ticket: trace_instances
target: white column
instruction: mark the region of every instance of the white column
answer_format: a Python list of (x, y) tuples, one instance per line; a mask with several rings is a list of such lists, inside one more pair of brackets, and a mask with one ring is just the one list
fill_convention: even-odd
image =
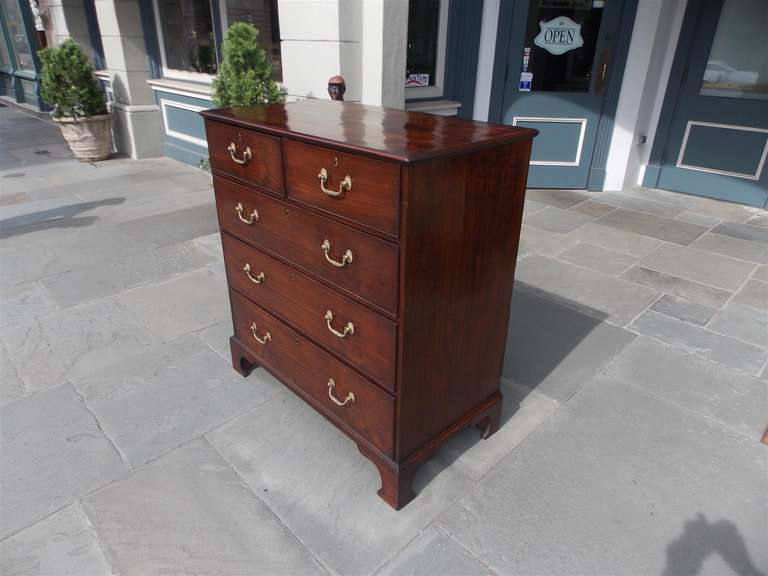
[(278, 6), (281, 40), (281, 55), (283, 66), (283, 84), (292, 98), (328, 98), (327, 85), (329, 77), (340, 74), (344, 77), (347, 85), (345, 101), (360, 101), (362, 90), (361, 70), (363, 66), (361, 48), (363, 9), (364, 2), (360, 0), (279, 0)]
[(94, 49), (92, 44), (83, 0), (49, 0), (38, 8), (46, 15), (48, 20), (46, 28), (47, 36), (52, 45), (58, 45), (68, 39), (74, 39), (93, 60)]
[(149, 62), (146, 51), (139, 6), (137, 0), (94, 0), (107, 67), (115, 100), (112, 105), (114, 137), (118, 152), (134, 158), (144, 158), (162, 155), (162, 118), (147, 81), (150, 77)]
[[(655, 0), (657, 1), (639, 2), (616, 111), (613, 131), (606, 164), (605, 190), (620, 190), (626, 186), (636, 186), (641, 179), (647, 162), (666, 89), (685, 10), (686, 0)], [(640, 141), (641, 136), (646, 137), (645, 142)]]

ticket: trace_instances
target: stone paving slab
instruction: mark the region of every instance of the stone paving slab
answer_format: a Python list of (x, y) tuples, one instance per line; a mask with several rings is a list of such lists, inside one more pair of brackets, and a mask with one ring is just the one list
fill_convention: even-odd
[(83, 506), (101, 541), (113, 559), (117, 573), (147, 576), (165, 574), (222, 574), (250, 576), (254, 574), (289, 575), (326, 573), (266, 506), (238, 477), (215, 450), (203, 439), (197, 439), (157, 460), (129, 477), (85, 498)]
[(185, 336), (169, 344), (155, 347), (150, 351), (129, 357), (86, 379), (72, 381), (74, 385), (109, 437), (128, 463), (134, 468), (174, 448), (194, 439), (266, 401), (277, 392), (282, 390), (269, 381), (257, 378), (246, 380), (233, 370), (231, 365), (193, 336)]
[(312, 553), (332, 570), (341, 574), (369, 574), (375, 571), (401, 549), (454, 501), (469, 488), (471, 480), (456, 468), (448, 467), (439, 459), (432, 459), (418, 470), (414, 484), (418, 497), (397, 513), (375, 494), (381, 483), (375, 465), (360, 455), (355, 444), (293, 394), (285, 394), (211, 433), (207, 437), (227, 461)]
[(526, 225), (531, 226), (559, 234), (566, 234), (593, 220), (590, 216), (569, 210), (564, 210), (554, 207), (549, 207), (543, 210), (525, 218), (524, 221)]
[(768, 248), (766, 244), (714, 233), (707, 233), (691, 245), (691, 247), (700, 249), (731, 257), (758, 262), (760, 257)]
[(618, 356), (605, 371), (625, 381), (640, 387), (675, 404), (684, 410), (695, 412), (749, 438), (758, 438), (764, 430), (766, 416), (765, 407), (768, 402), (768, 385), (750, 376), (736, 373), (720, 365), (649, 338), (639, 337), (628, 346), (624, 353)]
[(7, 576), (110, 576), (114, 573), (97, 540), (79, 503), (64, 509), (29, 528), (12, 536), (0, 543), (0, 572)]
[(435, 528), (429, 528), (423, 532), (411, 543), (383, 570), (378, 573), (384, 576), (425, 576), (429, 575), (452, 576), (493, 576), (493, 572), (470, 554), (452, 539)]
[(565, 261), (582, 266), (611, 275), (619, 275), (633, 265), (637, 260), (637, 258), (629, 255), (592, 244), (579, 242), (579, 243), (560, 253), (559, 258)]
[(716, 314), (716, 310), (686, 299), (669, 294), (665, 294), (651, 306), (650, 310), (656, 311), (671, 317), (700, 326), (705, 326), (712, 318)]
[(758, 374), (762, 368), (768, 356), (765, 348), (710, 331), (686, 322), (649, 310), (636, 319), (629, 328), (641, 334), (662, 340), (679, 348), (752, 375)]
[(127, 469), (114, 447), (100, 430), (98, 424), (70, 385), (65, 384), (0, 407), (0, 457), (3, 464), (0, 469), (0, 539), (18, 531), (74, 502), (79, 497), (124, 475)]
[(517, 266), (516, 279), (535, 289), (546, 292), (572, 304), (588, 314), (592, 314), (599, 320), (622, 326), (628, 323), (656, 300), (660, 295), (657, 291), (591, 270), (572, 265), (558, 260), (532, 255), (522, 260)]
[(581, 386), (592, 378), (635, 338), (633, 333), (599, 320), (596, 312), (588, 315), (575, 310), (573, 306), (566, 303), (554, 301), (544, 293), (533, 291), (518, 281), (514, 291), (508, 330), (508, 337), (503, 370), (504, 377), (524, 385), (559, 402), (565, 403)]
[(653, 288), (659, 291), (695, 302), (711, 308), (718, 308), (722, 306), (732, 297), (733, 293), (728, 291), (680, 278), (672, 274), (667, 274), (639, 266), (634, 266), (620, 277), (635, 283)]
[(212, 325), (230, 317), (230, 312), (227, 292), (208, 270), (202, 269), (161, 282), (121, 292), (116, 297), (129, 311), (147, 325), (152, 332), (166, 342), (183, 335)]
[(27, 395), (26, 387), (9, 358), (4, 345), (0, 341), (0, 405), (8, 403)]
[(500, 429), (491, 437), (485, 440), (481, 438), (480, 431), (476, 428), (465, 429), (442, 447), (437, 456), (447, 464), (456, 468), (476, 480), (480, 479), (507, 454), (527, 438), (529, 434), (546, 421), (561, 404), (538, 390), (533, 390), (520, 384), (505, 380), (502, 384), (503, 399)]
[(642, 390), (603, 375), (584, 387), (574, 398), (488, 474), (471, 492), (439, 520), (439, 526), (482, 562), (499, 574), (755, 574), (768, 564), (768, 551), (764, 545), (768, 522), (764, 507), (755, 502), (765, 491), (766, 446), (681, 409)]
[(730, 291), (736, 291), (751, 274), (756, 265), (752, 263), (723, 256), (702, 250), (670, 244), (664, 244), (639, 262), (639, 266), (667, 274), (672, 274), (679, 277), (706, 285)]
[(83, 377), (147, 347), (158, 343), (158, 339), (131, 314), (111, 299), (102, 299), (52, 313), (32, 321), (0, 329), (0, 337), (18, 373), (23, 379), (30, 392), (36, 392), (66, 381)]
[(706, 227), (681, 221), (627, 209), (620, 208), (598, 219), (598, 223), (607, 226), (630, 232), (647, 236), (660, 240), (684, 245), (688, 245), (708, 231)]

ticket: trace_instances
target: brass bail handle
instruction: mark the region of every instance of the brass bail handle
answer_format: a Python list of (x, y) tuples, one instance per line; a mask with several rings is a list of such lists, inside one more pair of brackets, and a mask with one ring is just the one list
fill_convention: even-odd
[(324, 239), (321, 247), (324, 253), (326, 260), (335, 267), (344, 268), (353, 261), (353, 254), (351, 250), (347, 249), (343, 255), (341, 261), (337, 261), (330, 257), (331, 245), (328, 239)]
[(237, 164), (244, 166), (248, 164), (252, 158), (252, 151), (250, 146), (246, 146), (241, 158), (237, 158), (237, 145), (231, 141), (227, 149), (229, 151), (231, 159)]
[(259, 215), (257, 209), (254, 208), (247, 218), (242, 215), (245, 209), (242, 203), (238, 202), (235, 208), (237, 214), (240, 221), (248, 225), (252, 225), (254, 222), (259, 220)]
[(255, 340), (262, 345), (264, 345), (271, 341), (271, 336), (270, 332), (265, 332), (263, 337), (259, 337), (258, 332), (258, 328), (256, 323), (252, 323), (251, 328), (252, 333)]
[(338, 197), (343, 195), (347, 191), (351, 190), (352, 184), (352, 180), (348, 174), (339, 182), (338, 191), (336, 191), (326, 188), (326, 185), (328, 181), (328, 174), (326, 169), (323, 167), (318, 175), (322, 192), (331, 197)]
[(333, 314), (331, 310), (327, 310), (324, 317), (326, 321), (328, 329), (331, 333), (338, 337), (343, 339), (350, 335), (354, 335), (354, 324), (351, 322), (347, 322), (342, 333), (338, 331), (332, 326)]
[(334, 379), (330, 378), (327, 384), (328, 388), (328, 394), (330, 398), (336, 405), (341, 406), (345, 406), (348, 404), (354, 404), (355, 400), (355, 396), (353, 392), (348, 393), (343, 401), (340, 401), (334, 394), (334, 390), (336, 385)]
[(251, 267), (249, 263), (246, 263), (243, 268), (243, 270), (247, 276), (250, 280), (252, 282), (256, 284), (260, 284), (264, 282), (266, 278), (265, 279), (265, 274), (263, 271), (258, 273), (255, 277), (251, 275)]

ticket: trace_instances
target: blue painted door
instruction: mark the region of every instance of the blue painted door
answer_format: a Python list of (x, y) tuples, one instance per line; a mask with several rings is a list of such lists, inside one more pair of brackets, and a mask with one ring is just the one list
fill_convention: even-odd
[(501, 118), (502, 123), (535, 128), (540, 132), (534, 140), (528, 186), (543, 188), (587, 188), (600, 119), (605, 109), (608, 83), (623, 69), (613, 60), (624, 4), (624, 0), (514, 0)]
[(703, 0), (690, 6), (686, 21), (695, 23), (692, 41), (678, 49), (687, 51), (687, 66), (675, 105), (657, 184), (661, 188), (722, 199), (764, 208), (768, 199), (768, 169), (765, 164), (768, 153), (768, 53), (765, 30), (768, 25), (768, 0)]

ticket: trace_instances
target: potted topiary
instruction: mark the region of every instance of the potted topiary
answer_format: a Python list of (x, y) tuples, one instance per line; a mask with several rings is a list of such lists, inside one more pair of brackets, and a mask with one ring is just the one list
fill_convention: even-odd
[(259, 31), (252, 25), (242, 22), (232, 24), (228, 29), (222, 48), (223, 57), (218, 76), (213, 82), (213, 101), (218, 107), (233, 106), (248, 106), (269, 103), (281, 103), (285, 101), (285, 90), (272, 79), (272, 68), (264, 50), (259, 47), (258, 40)]
[(97, 161), (106, 159), (109, 155), (111, 144), (111, 116), (107, 109), (104, 93), (94, 73), (93, 67), (87, 56), (75, 41), (68, 39), (57, 47), (44, 49), (38, 52), (42, 65), (40, 90), (43, 100), (52, 106), (52, 117), (58, 124), (75, 157), (82, 161)]

